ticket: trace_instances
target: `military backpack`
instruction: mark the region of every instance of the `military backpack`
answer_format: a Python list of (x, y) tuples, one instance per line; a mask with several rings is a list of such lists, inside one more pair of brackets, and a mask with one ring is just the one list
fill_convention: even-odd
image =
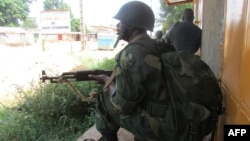
[[(221, 91), (219, 82), (210, 68), (199, 56), (186, 52), (177, 52), (167, 49), (167, 52), (162, 53), (158, 50), (160, 59), (162, 63), (162, 73), (166, 81), (166, 85), (168, 89), (168, 93), (170, 96), (170, 103), (168, 104), (168, 108), (162, 122), (165, 134), (165, 138), (170, 141), (202, 141), (205, 136), (210, 135), (211, 141), (214, 139), (214, 135), (217, 127), (218, 118), (225, 110), (222, 106), (223, 95)], [(156, 43), (154, 48), (157, 50), (164, 47), (168, 48), (169, 45), (162, 43)], [(146, 47), (153, 44), (145, 42), (138, 41), (136, 43)]]

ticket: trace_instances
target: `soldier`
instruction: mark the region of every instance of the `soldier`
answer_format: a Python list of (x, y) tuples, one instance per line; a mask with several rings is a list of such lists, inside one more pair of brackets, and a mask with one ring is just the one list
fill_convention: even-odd
[(193, 10), (188, 8), (184, 10), (182, 18), (183, 22), (176, 22), (170, 29), (165, 38), (165, 41), (170, 44), (173, 45), (176, 51), (187, 51), (193, 54), (198, 51), (198, 50), (201, 46), (201, 40), (202, 32), (200, 28), (194, 24), (193, 25), (194, 15)]
[(157, 30), (159, 31), (156, 31), (155, 36), (156, 41), (157, 40), (161, 40), (163, 35), (163, 32), (161, 30)]
[[(164, 81), (161, 70), (161, 63), (159, 59), (159, 55), (154, 47), (155, 41), (147, 34), (147, 30), (153, 31), (155, 19), (152, 9), (144, 3), (139, 1), (130, 1), (122, 6), (114, 18), (120, 21), (118, 25), (117, 31), (120, 39), (128, 42), (125, 48), (116, 55), (116, 59), (115, 80), (110, 84), (108, 88), (104, 90), (102, 94), (98, 96), (97, 100), (96, 125), (97, 130), (102, 134), (102, 141), (117, 141), (117, 132), (120, 127), (129, 130), (135, 137), (135, 141), (166, 141), (161, 122), (166, 113), (169, 97), (166, 93), (165, 81)], [(88, 75), (96, 80), (98, 83), (107, 83), (111, 78), (105, 75)], [(153, 46), (150, 48), (137, 43), (138, 41), (145, 42)]]

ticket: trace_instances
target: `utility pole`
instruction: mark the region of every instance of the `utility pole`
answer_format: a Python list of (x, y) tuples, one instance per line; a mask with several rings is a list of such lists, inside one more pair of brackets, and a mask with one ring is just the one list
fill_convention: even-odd
[(85, 37), (86, 33), (85, 28), (84, 13), (84, 7), (83, 9), (84, 1), (85, 0), (80, 0), (80, 31), (81, 37), (80, 35), (81, 39), (81, 43), (82, 49), (83, 51), (86, 47), (86, 42)]

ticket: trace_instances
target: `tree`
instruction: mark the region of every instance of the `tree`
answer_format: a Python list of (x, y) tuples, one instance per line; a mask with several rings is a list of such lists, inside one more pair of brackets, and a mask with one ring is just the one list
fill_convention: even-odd
[(65, 1), (61, 0), (44, 0), (43, 4), (44, 10), (57, 10), (70, 9), (70, 6), (67, 4), (63, 2)]
[(33, 29), (38, 27), (37, 22), (36, 24), (36, 19), (31, 17), (28, 17), (23, 23), (21, 27), (26, 28), (33, 28)]
[(27, 16), (28, 18), (29, 10), (29, 5), (35, 0), (0, 0), (0, 26), (19, 26), (19, 23), (22, 21), (26, 20)]
[(192, 4), (183, 4), (175, 6), (170, 6), (166, 5), (165, 0), (159, 0), (160, 2), (160, 12), (159, 14), (160, 18), (158, 19), (156, 19), (157, 24), (162, 24), (162, 30), (165, 31), (169, 29), (173, 24), (181, 19), (181, 16), (184, 10), (184, 9), (188, 8), (192, 8)]
[(71, 31), (74, 32), (80, 32), (80, 19), (74, 18), (72, 18), (71, 23)]

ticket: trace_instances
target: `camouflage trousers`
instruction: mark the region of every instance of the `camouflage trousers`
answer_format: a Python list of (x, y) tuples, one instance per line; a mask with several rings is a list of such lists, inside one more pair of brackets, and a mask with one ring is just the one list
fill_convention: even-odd
[(97, 99), (96, 107), (96, 127), (99, 132), (103, 135), (112, 135), (116, 134), (120, 127), (124, 128), (130, 132), (135, 136), (135, 141), (166, 141), (164, 138), (164, 133), (161, 127), (161, 120), (150, 116), (150, 115), (142, 110), (138, 109), (136, 111), (129, 115), (124, 115), (119, 113), (112, 105), (110, 101), (109, 95), (107, 92), (103, 92)]

